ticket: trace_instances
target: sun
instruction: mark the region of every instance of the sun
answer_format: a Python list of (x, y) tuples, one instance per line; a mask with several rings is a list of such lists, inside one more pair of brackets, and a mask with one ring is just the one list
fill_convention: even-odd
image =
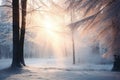
[(43, 25), (45, 28), (45, 29), (49, 30), (53, 30), (56, 25), (53, 21), (54, 20), (49, 17), (49, 16), (45, 16), (45, 21), (44, 19)]
[(45, 29), (46, 30), (55, 31), (59, 30), (60, 26), (61, 28), (60, 20), (56, 19), (56, 17), (52, 16), (45, 16), (44, 20), (43, 21), (43, 25)]

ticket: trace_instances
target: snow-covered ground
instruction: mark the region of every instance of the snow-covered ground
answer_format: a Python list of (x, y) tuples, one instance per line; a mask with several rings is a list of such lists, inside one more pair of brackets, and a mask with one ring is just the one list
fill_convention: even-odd
[(0, 59), (0, 70), (4, 69), (10, 66), (12, 61), (11, 59)]
[(111, 72), (110, 69), (112, 68), (112, 64), (105, 64), (107, 65), (99, 64), (79, 64), (73, 65), (68, 62), (69, 63), (65, 62), (63, 63), (65, 64), (57, 64), (59, 63), (52, 59), (26, 59), (26, 63), (28, 66), (22, 69), (5, 69), (3, 68), (7, 68), (11, 64), (11, 60), (9, 59), (4, 59), (0, 60), (0, 69), (1, 69), (0, 72), (0, 80), (120, 80), (120, 73), (118, 72)]
[(116, 72), (102, 71), (72, 71), (56, 70), (42, 70), (38, 68), (37, 69), (35, 68), (27, 67), (29, 68), (25, 68), (20, 70), (13, 70), (15, 71), (10, 70), (6, 70), (2, 72), (1, 70), (0, 76), (0, 80), (120, 80), (120, 73)]
[[(112, 64), (89, 64), (91, 63), (77, 64), (73, 65), (72, 62), (63, 60), (48, 59), (47, 59), (31, 58), (33, 59), (25, 59), (25, 61), (28, 67), (29, 66), (43, 69), (53, 69), (68, 70), (72, 70), (76, 71), (81, 70), (85, 70), (94, 71), (92, 70), (97, 71), (95, 70), (99, 71), (97, 70), (101, 71), (99, 70), (106, 71), (110, 71), (112, 67)], [(0, 70), (5, 68), (9, 67), (11, 63), (11, 59), (1, 59), (0, 62)]]

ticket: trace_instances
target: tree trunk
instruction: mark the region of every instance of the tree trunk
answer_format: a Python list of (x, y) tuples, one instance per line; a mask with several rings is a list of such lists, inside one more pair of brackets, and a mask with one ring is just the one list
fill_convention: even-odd
[[(72, 40), (72, 48), (73, 60), (73, 64), (76, 64), (76, 58), (75, 53), (76, 55), (75, 50), (75, 46), (74, 33), (74, 29), (71, 30)], [(72, 9), (70, 14), (71, 18), (71, 24), (74, 20), (74, 9)], [(71, 0), (71, 4), (72, 2), (72, 0)]]
[(112, 70), (115, 71), (120, 71), (120, 31), (116, 36), (114, 43), (114, 62)]
[(77, 63), (76, 62), (75, 51), (75, 46), (74, 35), (74, 31), (72, 31), (72, 44), (73, 52), (72, 50), (73, 54), (73, 64)]
[(21, 0), (22, 13), (22, 17), (21, 26), (20, 33), (19, 31), (20, 25), (19, 16), (20, 18), (19, 9), (19, 0), (14, 0), (12, 1), (13, 9), (12, 7), (13, 11), (13, 56), (12, 65), (10, 66), (15, 67), (20, 67), (25, 66), (24, 57), (23, 50), (24, 52), (24, 41), (25, 33), (26, 19), (26, 14), (27, 0)]
[(119, 23), (117, 17), (116, 18), (113, 22), (113, 30), (114, 34), (113, 38), (114, 36), (113, 45), (113, 49), (114, 57), (114, 61), (112, 70), (115, 71), (120, 71), (120, 30)]
[(21, 66), (20, 63), (20, 59), (19, 55), (20, 57), (19, 50), (19, 0), (13, 0), (12, 3), (13, 9), (12, 7), (13, 13), (12, 11), (13, 17), (13, 54), (12, 67), (20, 67)]
[(20, 57), (21, 65), (22, 63), (25, 67), (24, 56), (24, 44), (25, 34), (26, 20), (26, 16), (27, 4), (27, 0), (21, 0), (22, 13), (21, 17), (22, 16), (21, 30), (20, 37)]

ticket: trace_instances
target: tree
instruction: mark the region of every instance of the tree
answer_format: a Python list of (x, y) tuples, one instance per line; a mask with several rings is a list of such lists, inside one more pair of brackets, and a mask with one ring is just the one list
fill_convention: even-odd
[[(76, 62), (75, 50), (75, 46), (74, 33), (74, 29), (72, 30), (71, 28), (71, 33), (72, 37), (71, 35), (72, 44), (72, 48), (73, 60), (73, 64), (77, 63)], [(75, 9), (71, 10), (71, 22), (73, 22), (74, 14), (74, 10)]]
[(19, 46), (19, 30), (20, 26), (19, 22), (20, 24), (19, 17), (19, 0), (12, 0), (12, 4), (13, 8), (12, 7), (13, 13), (12, 11), (13, 17), (13, 54), (12, 67), (21, 67), (20, 59)]
[(22, 14), (22, 19), (21, 23), (22, 21), (21, 25), (21, 29), (20, 32), (21, 30), (20, 38), (20, 42), (19, 40), (20, 44), (20, 52), (19, 50), (20, 54), (20, 58), (21, 56), (20, 60), (21, 62), (25, 67), (24, 56), (24, 44), (25, 34), (26, 20), (27, 6), (27, 0), (21, 0)]
[(12, 67), (20, 67), (25, 66), (24, 57), (24, 52), (23, 54), (24, 48), (24, 43), (25, 33), (26, 19), (26, 14), (27, 4), (27, 0), (21, 0), (22, 14), (21, 29), (20, 26), (20, 20), (19, 19), (20, 15), (19, 10), (20, 12), (19, 8), (20, 4), (19, 6), (19, 0), (14, 0), (12, 1), (13, 9), (13, 56)]
[[(68, 5), (71, 5), (67, 8), (73, 8), (77, 11), (81, 11), (84, 12), (84, 16), (83, 19), (81, 19), (71, 24), (71, 27), (76, 28), (80, 27), (80, 25), (85, 23), (85, 31), (86, 29), (88, 30), (94, 27), (94, 28), (99, 27), (101, 27), (101, 29), (98, 33), (98, 36), (100, 36), (104, 37), (105, 35), (112, 36), (112, 39), (108, 40), (108, 42), (109, 46), (108, 46), (111, 51), (111, 52), (107, 54), (110, 55), (112, 54), (114, 57), (114, 63), (113, 68), (112, 70), (116, 71), (120, 71), (120, 67), (117, 65), (120, 64), (120, 48), (119, 44), (120, 46), (119, 40), (120, 42), (120, 25), (119, 27), (120, 23), (120, 7), (119, 3), (120, 5), (120, 0), (72, 0), (72, 2), (71, 4), (71, 0), (67, 0), (70, 4)], [(109, 34), (107, 33), (108, 29), (110, 31), (111, 29), (112, 33), (111, 31), (112, 34)]]

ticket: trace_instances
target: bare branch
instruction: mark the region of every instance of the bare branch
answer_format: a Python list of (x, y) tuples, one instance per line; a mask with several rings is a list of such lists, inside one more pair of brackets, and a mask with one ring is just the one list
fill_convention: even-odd
[(10, 5), (0, 5), (0, 9), (1, 7), (5, 7), (12, 8), (12, 6)]

